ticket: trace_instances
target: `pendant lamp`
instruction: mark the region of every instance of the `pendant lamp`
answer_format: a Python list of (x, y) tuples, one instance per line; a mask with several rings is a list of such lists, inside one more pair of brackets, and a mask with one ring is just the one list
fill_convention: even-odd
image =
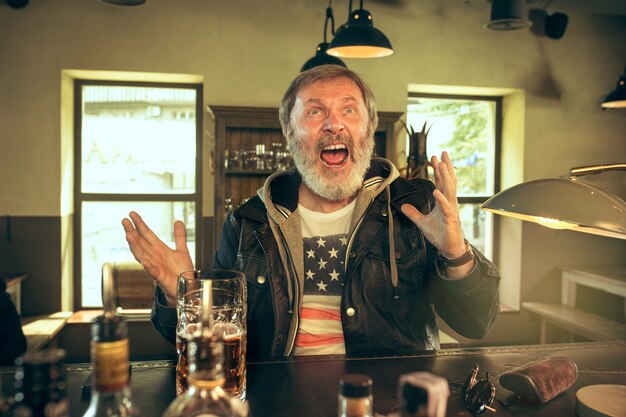
[(598, 165), (570, 169), (569, 179), (542, 179), (522, 183), (497, 193), (483, 204), (481, 208), (496, 214), (537, 223), (550, 228), (569, 230), (622, 239), (626, 239), (626, 202), (618, 196), (599, 187), (580, 181), (578, 177), (614, 170), (626, 170), (626, 163), (606, 165)]
[(145, 0), (101, 0), (103, 1), (107, 3), (108, 3), (121, 6), (134, 6), (143, 4), (147, 1)]
[(334, 18), (332, 8), (329, 2), (329, 6), (326, 10), (326, 16), (324, 25), (323, 42), (317, 45), (315, 57), (314, 56), (305, 62), (300, 71), (304, 71), (317, 66), (328, 64), (340, 65), (346, 68), (346, 64), (340, 59), (334, 56), (328, 55), (327, 51), (329, 44), (326, 37), (329, 20), (331, 23), (331, 34), (334, 34)]
[(602, 108), (626, 108), (626, 66), (624, 72), (620, 77), (617, 83), (616, 89), (608, 95), (606, 97), (601, 104)]
[(367, 10), (363, 9), (363, 0), (360, 1), (359, 9), (352, 11), (352, 0), (349, 1), (349, 14), (348, 21), (344, 24), (340, 26), (328, 48), (327, 53), (336, 57), (349, 58), (373, 58), (389, 56), (394, 52), (389, 39), (379, 30), (374, 27), (371, 13)]
[(532, 22), (528, 18), (526, 0), (492, 0), (491, 15), (490, 21), (485, 26), (485, 28), (498, 31), (506, 31), (523, 29), (531, 26)]

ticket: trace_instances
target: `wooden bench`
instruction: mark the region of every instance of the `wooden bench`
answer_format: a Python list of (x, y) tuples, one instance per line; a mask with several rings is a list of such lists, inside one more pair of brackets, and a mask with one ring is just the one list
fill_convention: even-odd
[(583, 286), (595, 289), (624, 298), (624, 313), (626, 317), (626, 267), (620, 266), (596, 266), (594, 267), (570, 267), (562, 268), (561, 277), (561, 301), (563, 304), (575, 307), (578, 286)]
[(9, 293), (18, 313), (21, 314), (21, 283), (29, 276), (26, 274), (19, 273), (15, 274), (8, 274), (5, 278), (6, 283), (7, 287), (6, 291)]
[(22, 318), (22, 329), (27, 340), (27, 352), (35, 351), (46, 347), (50, 344), (54, 344), (54, 340), (56, 336), (64, 326), (66, 322), (72, 314), (71, 312), (58, 312), (50, 315), (32, 316)]
[(549, 324), (565, 329), (574, 334), (582, 336), (592, 341), (613, 340), (626, 340), (626, 325), (606, 318), (568, 305), (555, 303), (523, 302), (522, 308), (540, 316), (540, 344), (548, 342)]

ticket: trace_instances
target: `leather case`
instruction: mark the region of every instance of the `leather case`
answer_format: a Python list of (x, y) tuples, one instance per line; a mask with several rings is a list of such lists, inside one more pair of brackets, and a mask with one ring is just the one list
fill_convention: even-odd
[(578, 370), (576, 365), (571, 359), (564, 357), (550, 357), (503, 374), (499, 378), (500, 385), (504, 388), (512, 391), (527, 400), (541, 404), (545, 403), (571, 387), (577, 379)]

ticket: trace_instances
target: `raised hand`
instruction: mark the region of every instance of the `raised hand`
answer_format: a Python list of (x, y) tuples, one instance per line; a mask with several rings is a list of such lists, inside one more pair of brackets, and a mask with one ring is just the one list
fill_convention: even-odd
[(447, 152), (442, 152), (441, 163), (435, 155), (431, 159), (431, 163), (434, 170), (436, 188), (433, 193), (436, 203), (431, 212), (425, 215), (420, 212), (414, 206), (407, 204), (402, 205), (401, 209), (404, 214), (418, 226), (426, 238), (439, 250), (440, 254), (447, 258), (452, 259), (462, 256), (466, 251), (460, 220), (458, 203), (456, 195), (457, 179), (451, 160)]
[(172, 249), (159, 239), (136, 212), (129, 212), (129, 218), (122, 219), (122, 224), (126, 234), (126, 240), (135, 259), (143, 265), (144, 269), (163, 291), (170, 306), (175, 306), (177, 278), (180, 272), (193, 269), (193, 265), (186, 242), (186, 232), (183, 222), (177, 220), (174, 224), (174, 233), (175, 249)]

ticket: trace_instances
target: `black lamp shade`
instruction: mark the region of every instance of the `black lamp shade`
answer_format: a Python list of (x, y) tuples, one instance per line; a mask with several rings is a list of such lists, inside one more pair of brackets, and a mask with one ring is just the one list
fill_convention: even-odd
[(604, 108), (626, 108), (626, 70), (625, 74), (621, 76), (618, 82), (615, 90), (605, 97), (601, 105)]
[(103, 0), (104, 2), (116, 5), (123, 6), (135, 6), (144, 4), (147, 0)]
[(329, 45), (330, 44), (322, 42), (317, 47), (315, 56), (306, 61), (302, 67), (300, 71), (302, 72), (317, 66), (329, 64), (339, 65), (345, 67), (347, 67), (345, 63), (340, 59), (336, 57), (327, 54), (327, 50)]
[(491, 11), (491, 19), (485, 26), (486, 29), (501, 31), (507, 31), (527, 28), (533, 24), (528, 18), (526, 0), (493, 0)]
[(393, 54), (393, 49), (389, 40), (382, 32), (374, 27), (372, 17), (369, 11), (363, 9), (359, 9), (352, 12), (346, 24), (341, 26), (330, 44), (328, 48), (327, 54), (338, 57), (351, 58), (367, 58), (384, 57)]

